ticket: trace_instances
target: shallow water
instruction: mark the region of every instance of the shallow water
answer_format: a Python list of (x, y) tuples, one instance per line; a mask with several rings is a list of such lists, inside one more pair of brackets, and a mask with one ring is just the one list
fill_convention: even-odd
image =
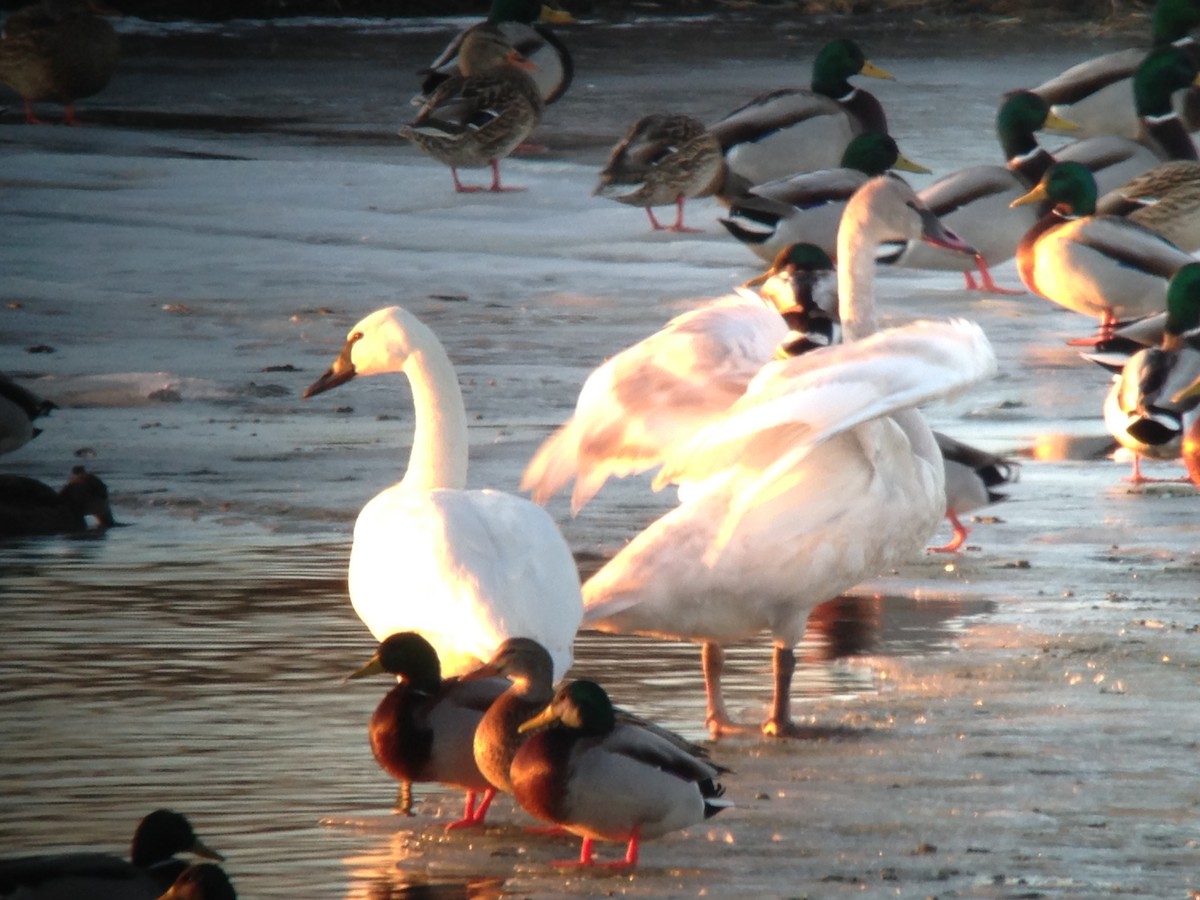
[[(80, 108), (88, 128), (25, 128), (13, 108), (0, 118), (0, 282), (2, 366), (60, 404), (37, 441), (3, 459), (3, 469), (57, 483), (80, 460), (107, 480), (122, 527), (97, 540), (32, 540), (0, 546), (0, 785), (0, 853), (91, 846), (122, 850), (139, 816), (162, 804), (185, 811), (226, 863), (242, 897), (554, 896), (607, 890), (657, 896), (712, 895), (1175, 896), (1196, 885), (1198, 792), (1194, 784), (1200, 501), (1187, 485), (1127, 490), (1098, 418), (1106, 377), (1062, 344), (1090, 324), (1033, 297), (965, 297), (954, 274), (890, 272), (879, 283), (888, 319), (965, 314), (983, 323), (1000, 357), (1000, 377), (927, 414), (960, 439), (1026, 457), (1021, 484), (976, 527), (965, 555), (921, 559), (826, 609), (801, 649), (796, 706), (818, 740), (776, 743), (731, 739), (716, 746), (736, 808), (695, 829), (646, 846), (636, 876), (562, 875), (545, 863), (578, 852), (576, 843), (525, 836), (522, 815), (500, 800), (486, 835), (441, 834), (462, 798), (428, 786), (411, 821), (391, 815), (394, 786), (372, 761), (364, 726), (385, 684), (342, 681), (374, 648), (345, 598), (344, 573), (355, 511), (402, 469), (410, 415), (402, 379), (368, 379), (312, 401), (299, 400), (361, 314), (394, 301), (411, 307), (440, 334), (459, 369), (472, 422), (472, 484), (512, 488), (536, 443), (567, 415), (588, 369), (679, 312), (753, 275), (758, 263), (715, 223), (715, 203), (688, 207), (701, 235), (650, 234), (642, 212), (588, 196), (607, 149), (633, 118), (657, 106), (714, 118), (766, 87), (799, 81), (821, 39), (800, 24), (747, 20), (715, 29), (711, 20), (584, 24), (570, 30), (578, 80), (538, 133), (548, 152), (505, 163), (505, 178), (530, 190), (500, 197), (453, 195), (446, 172), (399, 143), (394, 129), (410, 112), (411, 70), (436, 52), (453, 22), (312, 22), (194, 27), (122, 23), (127, 57), (109, 89)], [(973, 35), (974, 45), (883, 30), (862, 36), (871, 56), (898, 78), (869, 86), (884, 102), (903, 151), (938, 172), (997, 157), (990, 121), (1001, 91), (1032, 84), (1101, 47), (1079, 39), (1017, 51), (1014, 30)], [(575, 673), (602, 679), (618, 701), (698, 739), (704, 710), (697, 649), (688, 645), (583, 634)], [(635, 479), (608, 487), (576, 520), (559, 497), (550, 505), (586, 569), (617, 548), (669, 502)], [(755, 721), (769, 695), (769, 652), (755, 641), (732, 649), (726, 686), (733, 710)], [(1015, 286), (1011, 262), (996, 277)]]

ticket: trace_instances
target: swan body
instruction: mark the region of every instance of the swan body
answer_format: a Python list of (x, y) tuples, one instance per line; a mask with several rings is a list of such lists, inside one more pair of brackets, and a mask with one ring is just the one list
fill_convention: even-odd
[(790, 733), (789, 688), (796, 644), (812, 607), (923, 548), (945, 511), (944, 465), (933, 434), (913, 406), (991, 375), (996, 364), (989, 345), (978, 328), (968, 323), (923, 323), (875, 335), (874, 256), (881, 241), (912, 239), (924, 231), (951, 244), (955, 242), (920, 205), (910, 187), (897, 177), (870, 180), (850, 201), (839, 228), (839, 313), (849, 343), (764, 365), (728, 412), (707, 424), (667, 459), (654, 482), (682, 484), (681, 504), (647, 527), (584, 585), (587, 623), (601, 630), (638, 633), (704, 642), (709, 725), (715, 732), (733, 727), (719, 693), (720, 644), (769, 630), (775, 641), (776, 682), (771, 714), (763, 728), (769, 734)]
[(41, 430), (34, 425), (37, 418), (47, 415), (56, 407), (53, 403), (38, 397), (27, 389), (0, 373), (0, 454), (11, 452), (23, 446), (39, 434)]
[(139, 823), (132, 838), (130, 860), (101, 852), (81, 852), (27, 856), (0, 860), (0, 896), (52, 900), (52, 898), (85, 897), (89, 900), (157, 900), (187, 868), (187, 864), (174, 855), (181, 853), (189, 853), (202, 858), (220, 861), (224, 858), (198, 838), (186, 817), (172, 810), (160, 809), (148, 814)]
[(574, 72), (573, 59), (567, 47), (548, 26), (552, 24), (569, 24), (576, 21), (569, 13), (551, 7), (538, 0), (494, 0), (487, 19), (460, 31), (447, 45), (434, 61), (419, 73), (424, 76), (421, 88), (422, 92), (413, 102), (419, 106), (444, 82), (461, 74), (459, 59), (463, 46), (471, 31), (485, 24), (497, 27), (520, 55), (537, 67), (530, 72), (545, 105), (549, 105), (562, 97), (570, 86)]
[(104, 17), (93, 12), (93, 5), (85, 0), (41, 0), (15, 12), (5, 21), (0, 40), (0, 81), (14, 89), (24, 100), (27, 123), (40, 123), (33, 110), (33, 102), (52, 102), (65, 106), (63, 123), (78, 124), (74, 111), (74, 102), (97, 94), (107, 85), (118, 64), (119, 46), (116, 32)]
[(871, 94), (852, 85), (847, 79), (858, 74), (891, 80), (892, 76), (869, 61), (855, 42), (840, 38), (825, 45), (814, 60), (811, 89), (785, 88), (763, 93), (711, 125), (709, 129), (720, 143), (730, 171), (750, 185), (760, 184), (802, 172), (836, 167), (852, 137), (865, 131), (889, 132), (882, 105)]
[(457, 169), (491, 166), (493, 177), (489, 191), (519, 190), (502, 186), (498, 163), (512, 153), (540, 124), (544, 103), (527, 70), (532, 65), (519, 54), (497, 26), (481, 25), (471, 30), (463, 45), (461, 60), (461, 74), (440, 84), (424, 103), (411, 123), (400, 128), (400, 136), (414, 143), (420, 150), (450, 168), (456, 192), (473, 192), (482, 188), (463, 185), (458, 178)]
[[(464, 816), (447, 828), (481, 825), (495, 791), (474, 762), (473, 744), (475, 731), (486, 711), (508, 686), (501, 678), (442, 678), (438, 656), (432, 645), (416, 632), (397, 632), (384, 639), (371, 659), (347, 678), (355, 679), (385, 671), (400, 679), (378, 704), (370, 719), (369, 734), (373, 754), (383, 770), (401, 783), (400, 812), (411, 815), (411, 784), (434, 781), (467, 791)], [(477, 793), (485, 795), (478, 809), (475, 805)]]
[(520, 727), (523, 732), (548, 726), (531, 734), (513, 758), (511, 773), (514, 796), (526, 811), (583, 837), (578, 866), (594, 865), (593, 842), (599, 840), (627, 843), (627, 852), (619, 867), (634, 867), (638, 862), (640, 840), (655, 838), (703, 821), (733, 804), (722, 799), (723, 789), (715, 780), (725, 769), (683, 749), (682, 742), (665, 739), (659, 731), (620, 721), (605, 691), (592, 681), (575, 681), (560, 688), (542, 714), (531, 718)]
[[(687, 199), (712, 195), (723, 186), (725, 165), (719, 144), (698, 120), (679, 114), (651, 114), (637, 120), (612, 150), (593, 193), (622, 203), (644, 207), (654, 230), (688, 231), (683, 224), (683, 207)], [(674, 226), (661, 226), (653, 213), (653, 206), (674, 205), (678, 209)]]
[[(1144, 48), (1130, 48), (1095, 57), (1075, 65), (1032, 90), (1051, 104), (1056, 113), (1077, 124), (1083, 137), (1115, 135), (1133, 139), (1141, 135), (1141, 127), (1133, 99), (1132, 78), (1148, 51)], [(1192, 0), (1157, 0), (1152, 17), (1151, 47), (1163, 47), (1173, 44), (1194, 54), (1200, 54), (1189, 32), (1200, 24), (1200, 11)], [(1189, 131), (1200, 121), (1194, 114), (1200, 101), (1200, 90), (1187, 89), (1176, 92), (1174, 107), (1189, 120)]]
[(349, 567), (349, 586), (353, 608), (379, 642), (396, 631), (417, 631), (434, 645), (444, 675), (461, 675), (483, 663), (506, 638), (521, 636), (539, 640), (553, 656), (556, 675), (561, 676), (571, 664), (573, 642), (582, 614), (578, 571), (567, 543), (546, 511), (522, 497), (494, 490), (467, 490), (467, 421), (462, 396), (452, 364), (434, 333), (411, 313), (397, 306), (374, 311), (351, 329), (347, 344), (331, 368), (304, 393), (307, 398), (361, 375), (405, 373), (413, 390), (416, 420), (412, 450), (403, 480), (370, 499), (357, 518)]

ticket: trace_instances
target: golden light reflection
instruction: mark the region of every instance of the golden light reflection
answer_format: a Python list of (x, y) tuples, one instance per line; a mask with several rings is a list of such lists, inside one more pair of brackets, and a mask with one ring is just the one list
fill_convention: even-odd
[(347, 857), (342, 860), (352, 879), (351, 886), (344, 900), (498, 900), (503, 894), (505, 878), (466, 871), (435, 876), (426, 871), (427, 861), (421, 833), (405, 829), (388, 835), (363, 854)]
[(1036, 461), (1047, 462), (1090, 460), (1103, 458), (1114, 448), (1114, 441), (1107, 434), (1083, 434), (1049, 433), (1036, 435), (1027, 454)]

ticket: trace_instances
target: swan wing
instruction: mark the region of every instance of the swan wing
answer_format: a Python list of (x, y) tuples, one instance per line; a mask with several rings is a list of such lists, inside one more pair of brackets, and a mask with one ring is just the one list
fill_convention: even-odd
[(610, 476), (621, 477), (651, 469), (703, 425), (725, 411), (741, 395), (755, 373), (767, 362), (787, 330), (782, 320), (757, 297), (732, 295), (673, 319), (662, 330), (611, 358), (589, 376), (581, 391), (573, 417), (540, 446), (524, 472), (520, 488), (531, 491), (534, 502), (543, 503), (574, 478), (573, 514), (585, 505)]

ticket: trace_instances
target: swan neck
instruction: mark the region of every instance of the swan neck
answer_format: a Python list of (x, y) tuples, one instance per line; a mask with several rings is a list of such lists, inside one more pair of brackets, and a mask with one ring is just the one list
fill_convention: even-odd
[(435, 341), (415, 350), (409, 358), (405, 367), (411, 385), (415, 412), (415, 422), (412, 448), (403, 484), (417, 490), (431, 490), (439, 488), (462, 489), (466, 487), (468, 454), (467, 420), (463, 398), (453, 365), (442, 347)]
[(873, 334), (877, 329), (874, 299), (875, 259), (876, 242), (869, 239), (855, 224), (846, 221), (844, 212), (838, 238), (838, 274), (839, 310), (844, 342), (858, 340)]

